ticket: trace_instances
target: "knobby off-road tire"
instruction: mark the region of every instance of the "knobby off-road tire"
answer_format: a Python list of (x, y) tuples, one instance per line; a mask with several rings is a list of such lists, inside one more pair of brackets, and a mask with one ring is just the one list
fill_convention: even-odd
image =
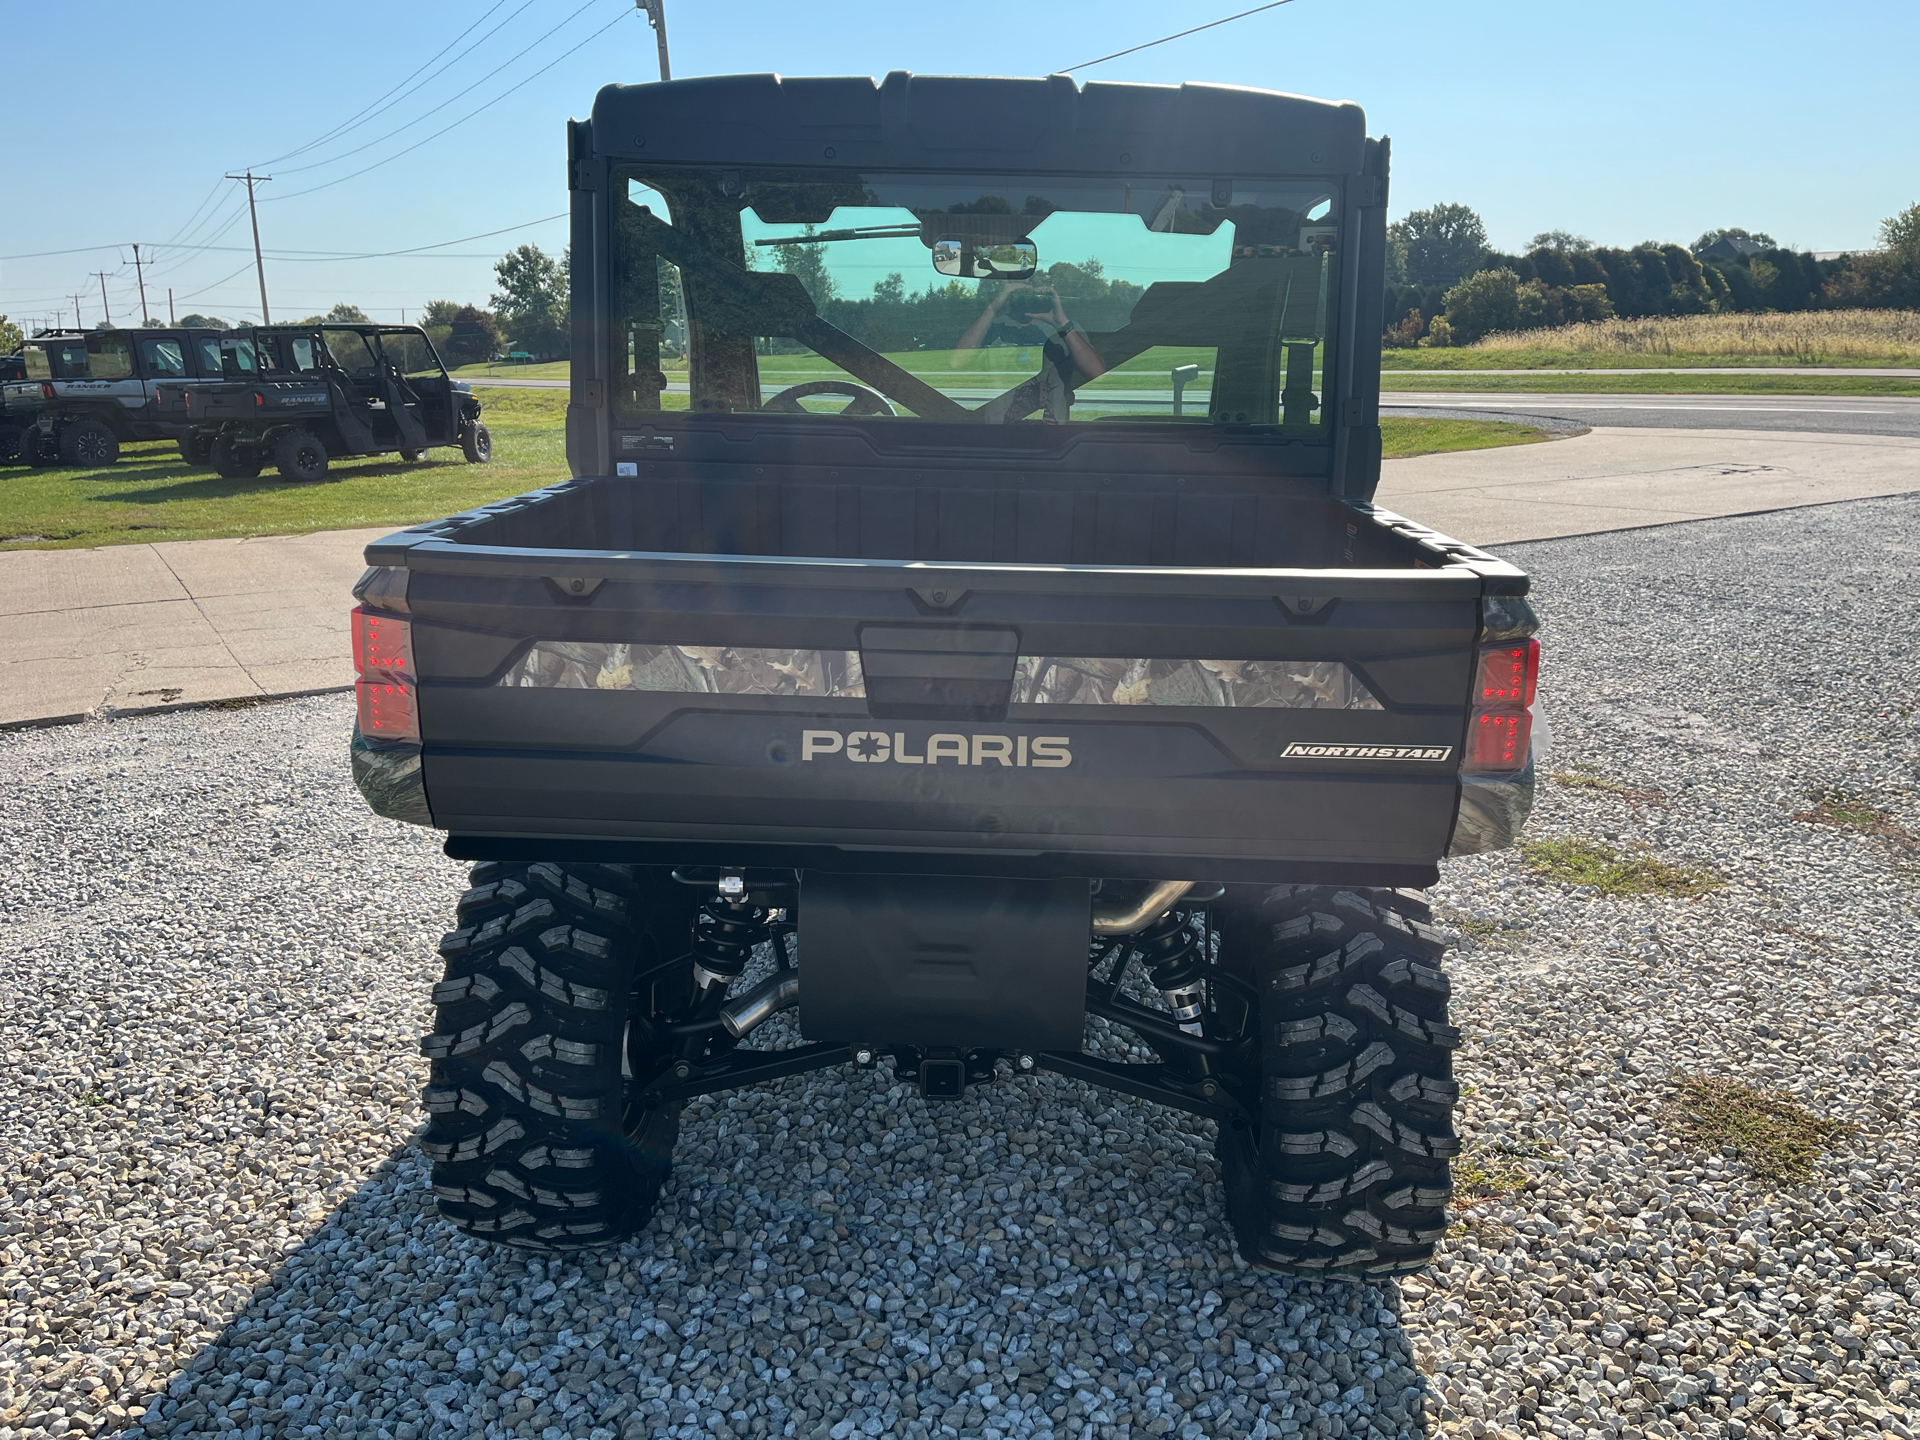
[(220, 435), (214, 439), (209, 449), (208, 462), (215, 474), (224, 479), (255, 479), (263, 467), (263, 461), (257, 450), (242, 450), (231, 435)]
[(468, 462), (477, 464), (489, 462), (491, 457), (491, 441), (490, 432), (484, 423), (476, 421), (463, 429), (460, 436), (463, 453)]
[(199, 468), (204, 468), (208, 466), (213, 437), (201, 434), (190, 434), (179, 437), (176, 442), (181, 457), (184, 462)]
[(1403, 891), (1281, 886), (1223, 916), (1223, 960), (1258, 990), (1258, 1072), (1243, 1075), (1243, 1093), (1260, 1097), (1257, 1129), (1221, 1127), (1220, 1151), (1229, 1211), (1242, 1257), (1255, 1266), (1303, 1274), (1391, 1274), (1417, 1270), (1429, 1262), (1447, 1226), (1451, 1159), (1460, 1148), (1452, 1117), (1459, 1097), (1451, 1066), (1460, 1033), (1447, 1022), (1450, 983), (1441, 968), (1444, 949), (1425, 903)]
[(82, 418), (63, 427), (58, 434), (58, 449), (61, 462), (68, 466), (92, 468), (108, 466), (118, 462), (121, 442), (108, 425), (98, 419)]
[[(442, 1215), (466, 1233), (516, 1246), (551, 1251), (613, 1243), (646, 1223), (655, 1207), (678, 1133), (678, 1107), (630, 1107), (623, 1062), (630, 1031), (651, 1036), (646, 1013), (657, 979), (636, 996), (636, 978), (671, 966), (685, 950), (691, 915), (670, 885), (637, 884), (624, 866), (486, 863), (474, 867), (473, 886), (459, 902), (459, 928), (441, 942), (447, 978), (435, 988), (436, 1029), (421, 1045), (434, 1064), (424, 1099), (431, 1121), (421, 1148), (433, 1162), (432, 1185)], [(664, 1066), (667, 1058), (657, 1047), (633, 1068), (642, 1080)]]
[(12, 464), (22, 460), (21, 451), (25, 432), (22, 427), (9, 423), (0, 422), (0, 465)]
[(325, 475), (328, 467), (328, 454), (322, 441), (311, 431), (304, 429), (292, 429), (281, 432), (274, 440), (273, 453), (275, 465), (282, 477), (290, 481), (303, 482), (317, 481)]
[(57, 445), (37, 426), (29, 426), (24, 428), (20, 445), (20, 462), (35, 468), (44, 468), (55, 464), (58, 458)]

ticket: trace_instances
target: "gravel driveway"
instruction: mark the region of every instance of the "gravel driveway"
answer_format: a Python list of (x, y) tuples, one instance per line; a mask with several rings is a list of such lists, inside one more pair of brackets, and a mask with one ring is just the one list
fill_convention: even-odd
[[(594, 1437), (939, 1435), (1214, 1436), (1464, 1434), (1902, 1436), (1915, 1407), (1920, 968), (1916, 684), (1917, 501), (1892, 499), (1511, 548), (1538, 577), (1557, 770), (1581, 782), (1543, 785), (1537, 837), (1583, 837), (1717, 872), (1727, 884), (1699, 899), (1606, 896), (1532, 875), (1517, 854), (1450, 864), (1436, 899), (1464, 939), (1455, 972), (1473, 1202), (1433, 1272), (1401, 1283), (1319, 1283), (1262, 1276), (1232, 1259), (1206, 1124), (1051, 1077), (989, 1086), (934, 1112), (882, 1072), (831, 1072), (693, 1104), (662, 1213), (637, 1242), (588, 1260), (534, 1261), (463, 1240), (434, 1219), (414, 1134), (435, 943), (463, 881), (429, 836), (367, 815), (345, 776), (346, 697), (328, 697), (0, 736), (0, 1188), (0, 1440), (49, 1434)], [(1685, 1077), (1737, 1076), (1850, 1126), (1805, 1185), (1771, 1186), (1737, 1155), (1682, 1136), (1675, 1087)], [(1834, 789), (1848, 795), (1847, 824), (1815, 802)]]

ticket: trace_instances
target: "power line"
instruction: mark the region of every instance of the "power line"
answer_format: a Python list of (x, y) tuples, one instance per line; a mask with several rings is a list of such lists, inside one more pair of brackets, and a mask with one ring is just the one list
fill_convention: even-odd
[(1271, 0), (1271, 3), (1261, 5), (1249, 10), (1179, 32), (1120, 51), (1069, 67), (1055, 73), (1067, 74), (1150, 48), (1274, 8), (1293, 2), (1291, 0)]
[(271, 324), (268, 302), (254, 193), (256, 183), (270, 181), (274, 178), (269, 175), (256, 177), (249, 167), (242, 177), (228, 173), (225, 178), (232, 180), (243, 180), (247, 188), (248, 210), (252, 225), (253, 245), (259, 286), (263, 323)]
[[(409, 86), (410, 81), (427, 69), (481, 25), (504, 4), (506, 0), (497, 0), (492, 6), (441, 50), (394, 86), (343, 122), (314, 140), (281, 155), (259, 162), (264, 166), (297, 156), (351, 131), (431, 81), (496, 34), (532, 4), (534, 0), (528, 0), (473, 46), (440, 69)], [(404, 93), (395, 94), (406, 87)]]
[(384, 142), (423, 122), (513, 64), (601, 0), (587, 0), (581, 6), (506, 61), (422, 114), (379, 137), (323, 160), (296, 167), (286, 167), (284, 174), (300, 173), (332, 164)]
[[(277, 261), (293, 263), (399, 257), (418, 254), (501, 234), (568, 217), (565, 211), (534, 220), (450, 240), (383, 252), (344, 252), (292, 249), (273, 252)], [(182, 250), (197, 253), (214, 252), (251, 253), (252, 246), (228, 247), (209, 244), (179, 245), (169, 243), (137, 242), (152, 250)], [(62, 255), (122, 248), (118, 245), (100, 245), (65, 251), (37, 252), (41, 255)], [(0, 256), (0, 260), (16, 260), (34, 256)], [(193, 257), (189, 255), (173, 263), (177, 267)], [(149, 267), (155, 266), (156, 261), (150, 259), (140, 262)], [(483, 254), (457, 258), (486, 258)]]

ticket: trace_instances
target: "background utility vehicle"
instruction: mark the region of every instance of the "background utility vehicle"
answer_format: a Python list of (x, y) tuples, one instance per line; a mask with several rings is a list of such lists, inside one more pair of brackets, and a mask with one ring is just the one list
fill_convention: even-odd
[(161, 328), (50, 332), (26, 341), (22, 350), (24, 378), (6, 383), (0, 394), (8, 423), (23, 427), (12, 452), (20, 462), (33, 465), (103, 466), (116, 462), (122, 442), (183, 438), (185, 426), (162, 415), (156, 398), (162, 382), (219, 374), (218, 332)]
[[(657, 1200), (686, 1099), (820, 1067), (886, 1061), (933, 1099), (1006, 1073), (1049, 1070), (1212, 1118), (1240, 1251), (1253, 1264), (1317, 1273), (1397, 1271), (1424, 1263), (1445, 1228), (1456, 1097), (1443, 949), (1420, 897), (1442, 857), (1509, 844), (1530, 808), (1534, 621), (1518, 569), (1372, 506), (1382, 450), (1376, 410), (1389, 154), (1356, 107), (1236, 88), (919, 77), (718, 77), (604, 90), (569, 138), (573, 335), (568, 482), (372, 543), (354, 618), (360, 706), (351, 759), (373, 809), (447, 832), (447, 853), (479, 862), (443, 950), (426, 1141), (442, 1213), (467, 1232), (527, 1246), (591, 1246), (643, 1224)], [(1089, 1014), (1152, 1048), (1151, 1063), (1120, 1063), (1109, 1039), (1082, 1044)], [(832, 295), (758, 257), (813, 245)], [(689, 335), (686, 400), (659, 360), (669, 318)]]
[(189, 427), (190, 458), (207, 465), (224, 478), (254, 478), (271, 461), (287, 480), (316, 480), (324, 474), (331, 456), (398, 452), (407, 461), (423, 459), (429, 446), (459, 446), (471, 463), (490, 459), (491, 440), (470, 387), (450, 379), (428, 336), (419, 327), (334, 323), (255, 327), (223, 337), (220, 349), (222, 381), (165, 386), (160, 402), (164, 415)]

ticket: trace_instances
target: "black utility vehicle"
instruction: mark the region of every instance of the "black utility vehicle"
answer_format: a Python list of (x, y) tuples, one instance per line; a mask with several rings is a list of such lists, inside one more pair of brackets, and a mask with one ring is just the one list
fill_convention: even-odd
[(322, 477), (332, 456), (398, 452), (407, 461), (423, 459), (429, 446), (458, 446), (474, 464), (490, 460), (491, 440), (470, 387), (451, 379), (426, 333), (418, 327), (341, 323), (253, 327), (221, 338), (219, 382), (163, 386), (162, 413), (189, 427), (189, 457), (225, 478), (254, 478), (271, 461), (286, 479), (309, 481)]
[[(890, 76), (883, 81), (740, 76), (605, 89), (569, 137), (573, 336), (568, 481), (371, 544), (354, 620), (360, 697), (353, 770), (374, 810), (446, 832), (449, 855), (478, 862), (443, 951), (426, 1144), (443, 1213), (465, 1231), (531, 1247), (598, 1245), (644, 1223), (658, 1197), (687, 1098), (825, 1066), (888, 1063), (930, 1099), (1044, 1069), (1212, 1118), (1240, 1249), (1252, 1264), (1310, 1272), (1393, 1272), (1423, 1264), (1445, 1229), (1456, 1095), (1443, 947), (1420, 895), (1442, 858), (1510, 844), (1528, 812), (1535, 623), (1520, 570), (1371, 505), (1381, 462), (1377, 394), (1388, 158), (1357, 107), (1236, 88)], [(1160, 1058), (1125, 1064), (1091, 1014)], [(685, 328), (688, 370), (663, 364), (661, 336)]]
[(218, 332), (167, 328), (47, 332), (26, 341), (21, 352), (21, 377), (0, 383), (5, 425), (21, 427), (18, 435), (0, 434), (0, 457), (38, 466), (54, 464), (100, 466), (115, 463), (123, 442), (182, 438), (186, 427), (163, 416), (156, 399), (162, 383), (218, 373)]

